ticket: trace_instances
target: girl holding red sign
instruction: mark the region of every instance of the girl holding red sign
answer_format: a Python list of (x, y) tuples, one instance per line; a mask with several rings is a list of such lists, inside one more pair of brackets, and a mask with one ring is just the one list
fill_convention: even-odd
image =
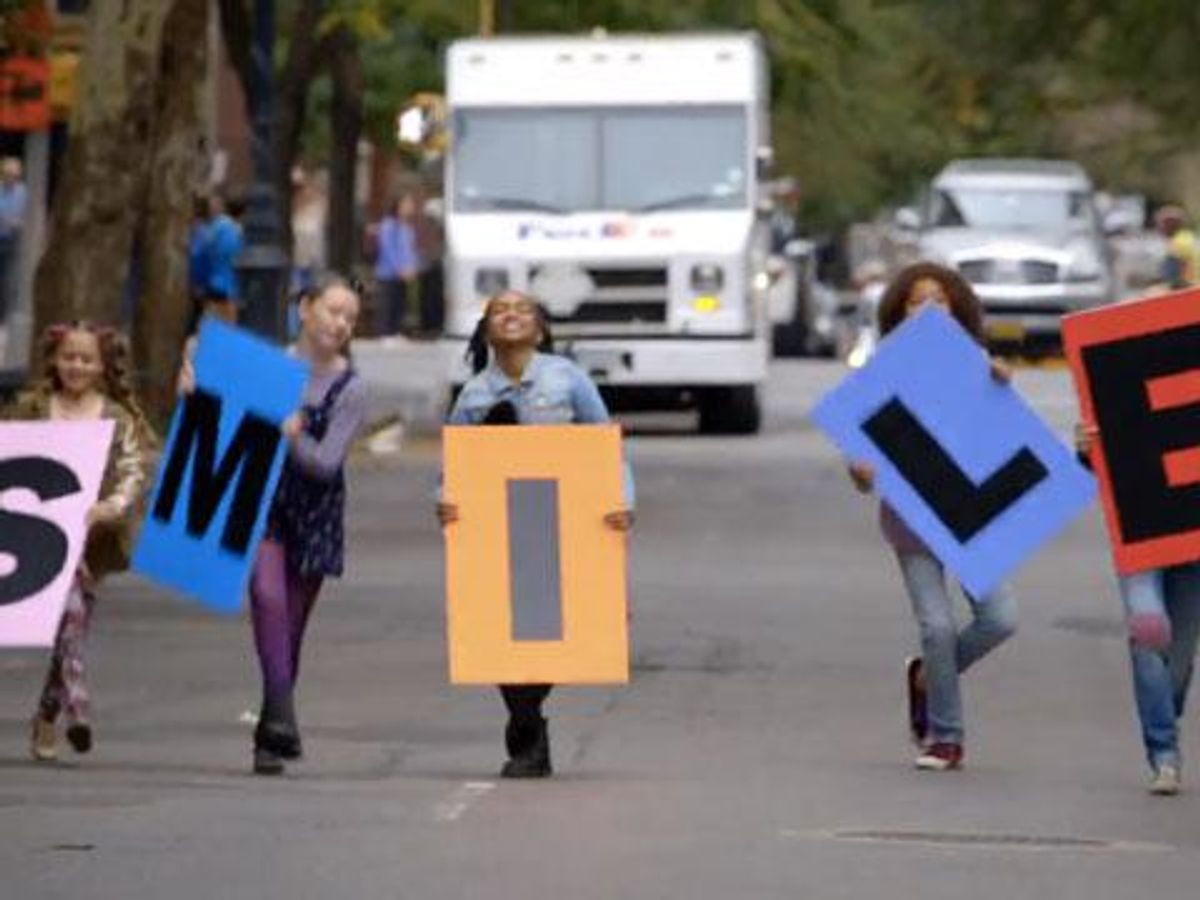
[[(942, 565), (888, 504), (880, 503), (880, 528), (895, 552), (920, 633), (922, 656), (908, 659), (906, 670), (910, 732), (920, 751), (914, 763), (921, 769), (935, 771), (960, 769), (964, 756), (964, 735), (960, 675), (1013, 635), (1016, 627), (1016, 602), (1011, 588), (1004, 583), (987, 596), (978, 598), (966, 595), (972, 615), (972, 623), (960, 630), (956, 621), (953, 599), (948, 591)], [(973, 337), (983, 344), (983, 307), (968, 283), (955, 271), (930, 263), (919, 263), (902, 270), (885, 291), (878, 309), (879, 332), (882, 337), (930, 303), (944, 309)], [(874, 469), (867, 463), (849, 462), (849, 475), (858, 489), (866, 494), (874, 488)], [(991, 360), (992, 377), (1006, 383), (1012, 374), (1001, 361)]]
[[(1157, 795), (1175, 795), (1181, 790), (1181, 763), (1178, 722), (1184, 710), (1200, 636), (1200, 561), (1146, 570), (1117, 577), (1126, 619), (1134, 694), (1147, 762), (1151, 768), (1150, 792)], [(1092, 425), (1079, 425), (1076, 429), (1076, 443), (1081, 462), (1091, 467), (1090, 452), (1100, 432)]]
[(105, 575), (129, 567), (132, 524), (145, 480), (146, 449), (152, 442), (151, 432), (130, 388), (129, 377), (129, 352), (126, 340), (116, 330), (78, 321), (49, 327), (40, 340), (41, 375), (9, 412), (9, 418), (32, 420), (114, 420), (115, 429), (98, 501), (87, 513), (88, 534), (83, 557), (69, 592), (52, 653), (48, 674), (31, 725), (31, 756), (40, 762), (57, 759), (56, 721), (63, 715), (67, 723), (66, 738), (76, 753), (89, 753), (93, 742), (89, 694), (85, 678), (84, 650), (96, 598), (96, 586)]

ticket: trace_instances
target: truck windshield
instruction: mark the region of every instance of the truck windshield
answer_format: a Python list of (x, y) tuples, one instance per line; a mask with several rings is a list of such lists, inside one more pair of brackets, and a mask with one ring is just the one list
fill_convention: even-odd
[(460, 109), (454, 116), (454, 208), (460, 212), (528, 210), (555, 213), (620, 210), (635, 211), (744, 208), (747, 204), (747, 152), (745, 110), (739, 107), (640, 108)]
[(1091, 208), (1086, 192), (1066, 190), (957, 188), (936, 190), (931, 198), (930, 221), (933, 228), (967, 227), (980, 229), (1034, 231), (1070, 231), (1087, 229), (1092, 223)]

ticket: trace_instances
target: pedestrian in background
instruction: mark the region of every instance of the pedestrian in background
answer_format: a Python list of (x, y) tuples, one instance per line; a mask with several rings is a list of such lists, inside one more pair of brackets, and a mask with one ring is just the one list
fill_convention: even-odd
[(129, 383), (131, 363), (127, 342), (118, 332), (80, 321), (49, 327), (40, 339), (41, 372), (37, 381), (21, 396), (6, 417), (31, 420), (73, 421), (111, 419), (116, 423), (98, 500), (87, 513), (87, 536), (83, 556), (70, 587), (50, 661), (49, 669), (31, 726), (30, 755), (39, 762), (57, 759), (56, 723), (61, 715), (67, 722), (66, 738), (76, 753), (89, 753), (93, 742), (90, 696), (86, 682), (84, 652), (96, 599), (96, 588), (102, 577), (129, 567), (132, 528), (146, 475), (146, 456), (153, 439)]
[[(964, 727), (959, 676), (1015, 633), (1017, 604), (1010, 586), (1002, 584), (986, 596), (975, 598), (964, 592), (973, 620), (960, 632), (952, 598), (947, 589), (943, 566), (886, 502), (880, 502), (880, 527), (895, 553), (920, 634), (921, 656), (907, 659), (905, 669), (911, 737), (920, 749), (915, 763), (918, 768), (937, 771), (961, 768), (964, 757)], [(879, 303), (878, 319), (881, 338), (929, 304), (944, 309), (975, 339), (983, 344), (983, 308), (972, 288), (957, 272), (931, 263), (917, 263), (901, 271), (890, 283)], [(874, 488), (874, 470), (869, 464), (852, 460), (848, 471), (856, 487), (865, 494)], [(1005, 365), (993, 359), (990, 370), (997, 381), (1008, 382), (1012, 375)]]
[(1195, 233), (1187, 224), (1186, 214), (1180, 206), (1168, 205), (1159, 209), (1155, 216), (1156, 229), (1167, 241), (1166, 253), (1162, 265), (1162, 282), (1168, 289), (1181, 289), (1200, 283), (1200, 244)]
[[(510, 424), (543, 425), (609, 422), (609, 414), (596, 387), (586, 373), (572, 361), (554, 354), (548, 314), (532, 297), (510, 289), (490, 298), (468, 345), (468, 358), (474, 374), (459, 394), (446, 423), (453, 425)], [(553, 686), (544, 684), (503, 685), (499, 688), (509, 715), (504, 737), (508, 758), (500, 771), (503, 778), (538, 778), (552, 775), (549, 734), (542, 707)], [(607, 513), (603, 522), (612, 529), (626, 533), (632, 527), (634, 498), (632, 477), (626, 469), (625, 508)], [(436, 510), (442, 527), (452, 527), (460, 515), (453, 498), (443, 498)]]
[[(1182, 787), (1182, 757), (1179, 744), (1179, 722), (1184, 712), (1200, 635), (1200, 561), (1117, 575), (1126, 625), (1134, 698), (1146, 758), (1151, 774), (1148, 790), (1155, 795), (1176, 795)], [(1076, 427), (1076, 444), (1080, 460), (1091, 469), (1091, 452), (1100, 433), (1095, 425), (1083, 423)]]
[(17, 287), (19, 251), (27, 204), (27, 190), (23, 180), (23, 169), (21, 161), (14, 157), (5, 157), (0, 162), (0, 325), (4, 322), (10, 311)]
[(414, 223), (418, 263), (418, 305), (419, 309), (417, 335), (426, 339), (434, 339), (440, 335), (444, 326), (444, 237), (440, 201), (430, 201), (422, 204)]
[(416, 204), (412, 194), (405, 193), (398, 198), (390, 211), (380, 222), (377, 228), (376, 245), (375, 277), (378, 283), (382, 310), (380, 334), (393, 335), (412, 329), (412, 314), (409, 308), (410, 296), (413, 292), (420, 264), (418, 257), (414, 221), (416, 214)]
[(206, 227), (203, 248), (204, 261), (202, 265), (204, 284), (202, 292), (204, 303), (210, 312), (231, 323), (237, 323), (242, 300), (237, 269), (238, 259), (245, 248), (241, 218), (245, 210), (245, 201), (240, 197), (232, 197), (227, 200), (215, 194), (210, 200), (210, 218)]

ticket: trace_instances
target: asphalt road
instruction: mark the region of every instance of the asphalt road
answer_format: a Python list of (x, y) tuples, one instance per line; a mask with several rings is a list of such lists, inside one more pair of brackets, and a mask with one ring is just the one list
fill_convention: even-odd
[[(255, 667), (246, 620), (218, 618), (129, 578), (111, 581), (99, 606), (91, 655), (97, 746), (92, 755), (46, 766), (27, 761), (27, 726), (46, 654), (4, 651), (0, 665), (0, 899), (399, 898), (406, 900), (574, 898), (1102, 898), (1193, 898), (1200, 884), (1200, 773), (1191, 792), (1167, 800), (1146, 795), (1114, 585), (1098, 514), (1085, 516), (1020, 573), (1021, 631), (967, 678), (968, 758), (961, 773), (915, 772), (903, 724), (901, 666), (916, 640), (897, 572), (875, 529), (873, 505), (849, 489), (835, 453), (803, 419), (819, 392), (843, 374), (834, 364), (785, 363), (773, 370), (766, 433), (751, 439), (696, 438), (686, 417), (641, 420), (630, 443), (641, 503), (632, 564), (634, 679), (628, 688), (562, 688), (549, 701), (557, 776), (540, 783), (500, 782), (502, 710), (493, 690), (450, 688), (446, 679), (440, 538), (429, 511), (437, 447), (418, 441), (396, 456), (358, 461), (353, 475), (351, 575), (323, 596), (311, 634), (299, 699), (308, 758), (279, 780), (251, 777), (249, 712), (257, 705)], [(1021, 372), (1017, 385), (1065, 435), (1074, 417), (1064, 372)], [(1184, 754), (1200, 759), (1195, 727), (1186, 728)]]

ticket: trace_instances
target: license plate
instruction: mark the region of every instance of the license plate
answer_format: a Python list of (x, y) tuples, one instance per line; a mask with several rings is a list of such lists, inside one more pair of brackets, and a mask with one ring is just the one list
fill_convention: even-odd
[(1019, 341), (1025, 339), (1026, 329), (1022, 323), (1015, 321), (996, 321), (987, 324), (986, 329), (988, 335), (992, 340)]

